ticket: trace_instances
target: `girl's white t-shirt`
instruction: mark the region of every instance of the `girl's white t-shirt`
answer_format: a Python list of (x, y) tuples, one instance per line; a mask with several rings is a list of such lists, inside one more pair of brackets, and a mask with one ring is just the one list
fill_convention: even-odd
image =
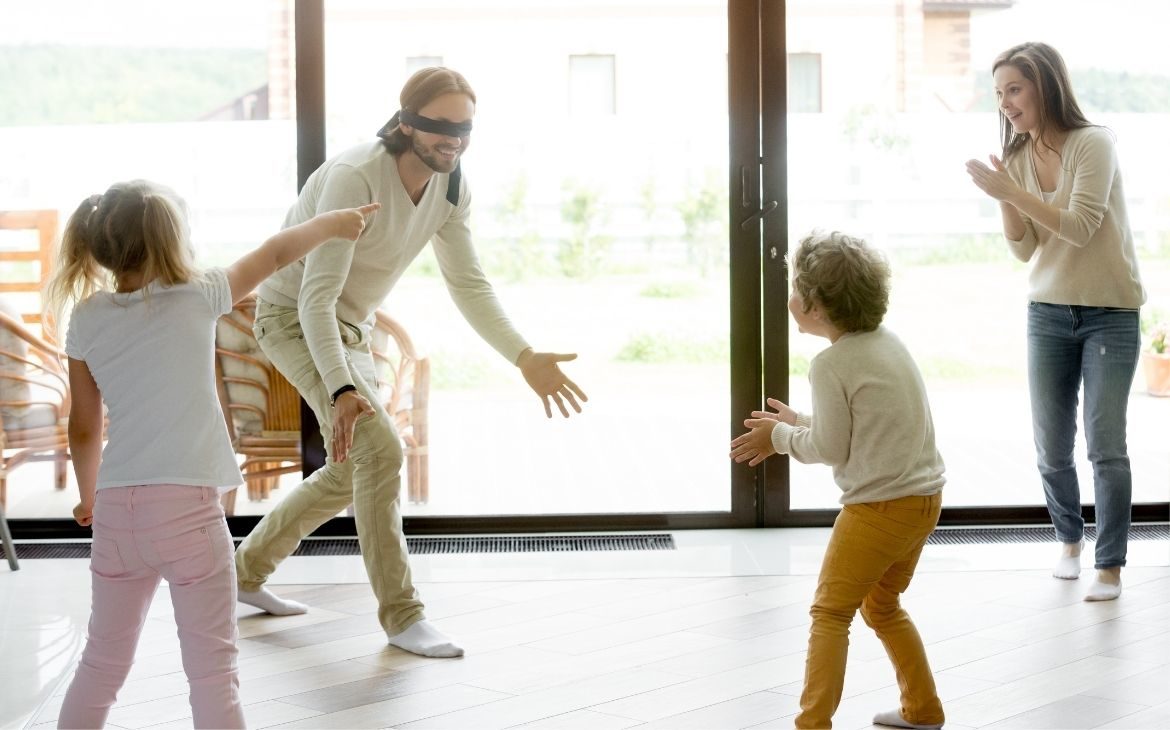
[(65, 349), (68, 357), (85, 362), (98, 385), (109, 416), (108, 437), (98, 474), (97, 488), (163, 484), (216, 487), (225, 492), (242, 483), (240, 470), (228, 435), (215, 384), (214, 355), (216, 320), (232, 308), (230, 289), (225, 270), (212, 268), (189, 283), (166, 288), (151, 283), (146, 289), (127, 293), (98, 292), (76, 306), (68, 327)]

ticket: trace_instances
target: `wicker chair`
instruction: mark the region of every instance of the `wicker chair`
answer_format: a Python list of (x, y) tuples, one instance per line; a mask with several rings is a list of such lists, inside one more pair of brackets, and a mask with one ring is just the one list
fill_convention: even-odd
[(0, 230), (14, 232), (15, 244), (6, 244), (0, 252), (0, 263), (14, 262), (20, 267), (8, 268), (8, 275), (0, 285), (0, 292), (13, 295), (16, 300), (23, 300), (23, 309), (17, 319), (28, 325), (34, 325), (33, 332), (41, 332), (36, 326), (44, 323), (40, 304), (32, 305), (33, 300), (40, 302), (41, 289), (52, 273), (53, 263), (53, 246), (58, 236), (58, 210), (0, 210)]
[(430, 378), (430, 359), (420, 357), (411, 339), (402, 326), (380, 309), (376, 314), (376, 324), (372, 337), (372, 353), (375, 359), (381, 403), (390, 416), (403, 442), (409, 502), (424, 505), (429, 499), (428, 425), (427, 419)]
[[(277, 485), (280, 475), (301, 471), (302, 461), (300, 447), (300, 397), (297, 391), (266, 358), (255, 339), (252, 330), (255, 314), (255, 298), (250, 296), (237, 304), (230, 313), (217, 322), (216, 357), (217, 386), (227, 428), (236, 452), (244, 457), (241, 467), (250, 500), (263, 501)], [(230, 515), (234, 510), (235, 490), (225, 495), (225, 509)]]
[(70, 395), (64, 353), (55, 346), (32, 333), (17, 318), (0, 311), (0, 505), (6, 504), (7, 479), (11, 471), (27, 461), (55, 461), (55, 488), (66, 488), (69, 457), (68, 448), (67, 421), (70, 408)]
[[(256, 300), (251, 296), (237, 304), (232, 313), (221, 318), (217, 326), (216, 368), (219, 394), (228, 430), (237, 453), (245, 457), (241, 465), (251, 501), (266, 500), (282, 475), (302, 470), (299, 393), (265, 357), (252, 333)], [(378, 312), (372, 350), (378, 374), (380, 400), (393, 420), (404, 442), (409, 501), (423, 503), (427, 498), (427, 442), (426, 413), (429, 384), (429, 360), (419, 358), (412, 342), (400, 325), (383, 312)], [(225, 509), (229, 515), (234, 509), (235, 491), (225, 496)]]

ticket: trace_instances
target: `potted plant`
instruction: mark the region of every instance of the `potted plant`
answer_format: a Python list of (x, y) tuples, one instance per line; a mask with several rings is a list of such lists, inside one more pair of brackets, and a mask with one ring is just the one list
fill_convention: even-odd
[(1142, 351), (1141, 357), (1148, 393), (1153, 396), (1170, 397), (1170, 352), (1167, 352), (1167, 336), (1170, 331), (1170, 326), (1165, 322), (1160, 322), (1151, 329), (1149, 346)]

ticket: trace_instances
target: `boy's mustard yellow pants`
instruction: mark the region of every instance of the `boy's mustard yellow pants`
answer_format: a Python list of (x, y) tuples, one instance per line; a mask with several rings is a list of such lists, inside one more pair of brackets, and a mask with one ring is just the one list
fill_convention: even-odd
[(837, 517), (823, 562), (811, 611), (812, 620), (800, 712), (795, 719), (796, 728), (831, 728), (831, 719), (840, 703), (847, 659), (849, 628), (858, 609), (882, 642), (895, 669), (900, 690), (902, 719), (914, 724), (943, 724), (944, 715), (920, 635), (898, 599), (911, 581), (926, 540), (936, 525), (941, 511), (941, 493), (927, 496), (913, 496), (882, 502), (845, 505)]

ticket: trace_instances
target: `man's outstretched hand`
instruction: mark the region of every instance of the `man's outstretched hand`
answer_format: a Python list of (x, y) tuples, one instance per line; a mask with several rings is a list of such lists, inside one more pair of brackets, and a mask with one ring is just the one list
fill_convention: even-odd
[(570, 416), (565, 404), (566, 399), (576, 413), (581, 413), (581, 406), (579, 402), (588, 402), (588, 396), (560, 370), (559, 363), (577, 359), (577, 354), (566, 354), (535, 352), (527, 348), (519, 357), (516, 364), (520, 368), (527, 383), (542, 400), (547, 417), (552, 418), (552, 403), (554, 402), (564, 418)]

